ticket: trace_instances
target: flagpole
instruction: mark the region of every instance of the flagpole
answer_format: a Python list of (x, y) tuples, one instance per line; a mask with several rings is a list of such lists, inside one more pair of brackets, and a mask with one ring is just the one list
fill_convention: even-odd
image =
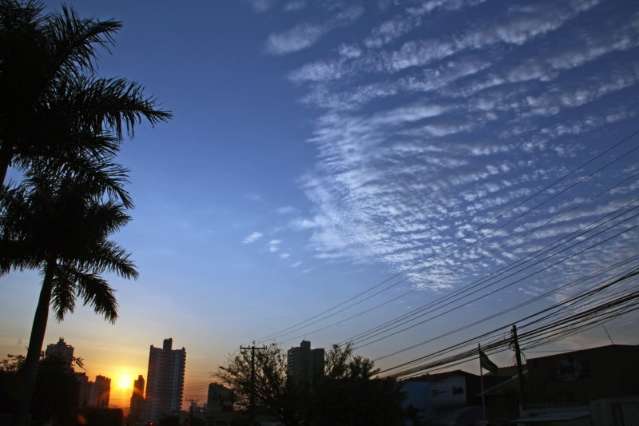
[(478, 353), (480, 368), (480, 377), (481, 395), (482, 411), (484, 424), (488, 423), (487, 422), (486, 413), (486, 407), (485, 398), (484, 387), (483, 372), (481, 356), (481, 347), (479, 342), (478, 345)]

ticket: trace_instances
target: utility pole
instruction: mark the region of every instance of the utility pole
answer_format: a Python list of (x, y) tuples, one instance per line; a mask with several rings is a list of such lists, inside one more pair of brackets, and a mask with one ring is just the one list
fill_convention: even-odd
[(486, 406), (485, 396), (484, 379), (483, 374), (482, 357), (481, 346), (478, 341), (478, 355), (480, 367), (480, 375), (481, 395), (482, 413), (484, 425), (487, 423)]
[(243, 354), (246, 351), (250, 351), (251, 377), (251, 384), (249, 406), (249, 411), (251, 426), (253, 426), (255, 422), (256, 393), (256, 380), (255, 359), (256, 351), (263, 351), (267, 349), (267, 346), (257, 347), (255, 345), (255, 341), (253, 341), (251, 346), (247, 347), (241, 346), (240, 349)]
[(513, 324), (512, 329), (512, 336), (514, 349), (516, 358), (518, 378), (519, 380), (520, 404), (520, 409), (525, 408), (526, 404), (525, 384), (525, 380), (522, 363), (521, 353), (518, 340), (517, 328), (515, 324)]

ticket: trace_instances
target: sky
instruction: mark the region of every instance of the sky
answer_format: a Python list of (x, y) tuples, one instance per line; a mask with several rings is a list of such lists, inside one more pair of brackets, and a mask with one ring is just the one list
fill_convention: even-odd
[[(285, 349), (306, 337), (316, 346), (330, 346), (537, 253), (631, 207), (639, 194), (637, 116), (639, 109), (639, 3), (631, 0), (424, 0), (242, 0), (175, 2), (170, 1), (66, 1), (83, 17), (120, 19), (124, 25), (111, 52), (99, 53), (99, 76), (122, 76), (141, 83), (175, 118), (154, 128), (142, 124), (123, 144), (119, 160), (130, 169), (130, 190), (135, 200), (132, 222), (114, 238), (131, 252), (141, 274), (134, 283), (111, 277), (119, 301), (120, 317), (114, 326), (82, 307), (62, 322), (50, 321), (45, 343), (64, 337), (85, 361), (88, 375), (104, 374), (112, 377), (146, 375), (149, 345), (160, 346), (166, 336), (187, 350), (185, 400), (204, 400), (213, 373), (238, 347), (274, 334)], [(600, 234), (560, 253), (568, 258), (535, 274), (525, 270), (509, 287), (407, 331), (357, 350), (372, 359), (521, 303), (576, 279), (579, 285), (537, 299), (512, 312), (456, 334), (379, 361), (381, 367), (390, 366), (512, 320), (581, 291), (596, 282), (584, 279), (637, 254), (638, 220), (629, 213)], [(0, 354), (24, 353), (41, 278), (35, 270), (0, 277)], [(548, 347), (557, 350), (610, 343), (603, 329), (598, 328)], [(606, 325), (615, 343), (637, 344), (635, 315)], [(392, 284), (299, 327), (288, 328), (385, 280)], [(129, 389), (112, 393), (112, 405), (128, 405)], [(512, 363), (512, 353), (497, 355), (498, 363)], [(62, 2), (48, 0), (47, 11), (58, 11)]]

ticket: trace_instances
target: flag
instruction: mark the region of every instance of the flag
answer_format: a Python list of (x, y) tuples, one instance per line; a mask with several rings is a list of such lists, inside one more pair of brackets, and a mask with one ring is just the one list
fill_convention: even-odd
[(480, 363), (481, 367), (492, 373), (496, 373), (498, 370), (498, 366), (488, 358), (488, 357), (480, 348), (479, 352), (480, 356)]

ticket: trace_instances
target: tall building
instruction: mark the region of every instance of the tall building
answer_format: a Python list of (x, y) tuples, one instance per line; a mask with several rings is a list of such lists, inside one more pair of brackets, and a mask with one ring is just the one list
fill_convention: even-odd
[(85, 373), (74, 373), (78, 387), (77, 394), (78, 407), (83, 408), (108, 408), (110, 397), (110, 385), (111, 379), (107, 377), (98, 375), (95, 381), (90, 381), (88, 377)]
[(164, 339), (162, 348), (157, 348), (152, 345), (150, 347), (146, 394), (146, 418), (150, 421), (156, 421), (166, 415), (179, 412), (182, 404), (186, 354), (185, 348), (172, 350), (172, 338)]
[(311, 349), (311, 343), (308, 341), (302, 341), (299, 347), (294, 347), (288, 350), (287, 355), (287, 378), (297, 385), (311, 385), (324, 375), (324, 357), (325, 353), (323, 348), (319, 348)]
[(214, 383), (210, 383), (208, 389), (207, 406), (208, 412), (212, 412), (233, 411), (234, 397), (233, 391), (220, 384)]
[(80, 408), (84, 408), (89, 406), (90, 402), (91, 390), (93, 383), (94, 382), (90, 382), (88, 377), (83, 371), (74, 373), (78, 387), (78, 393), (77, 406)]
[(130, 402), (129, 420), (129, 424), (135, 424), (142, 419), (144, 412), (144, 389), (145, 381), (142, 375), (139, 375), (133, 386), (133, 391)]
[(97, 375), (94, 383), (92, 384), (91, 389), (90, 401), (89, 405), (93, 407), (100, 408), (108, 408), (109, 404), (110, 394), (110, 385), (111, 379), (105, 376)]
[(74, 350), (73, 346), (66, 344), (63, 338), (61, 336), (58, 342), (54, 344), (49, 344), (46, 349), (45, 354), (46, 358), (54, 358), (58, 359), (63, 362), (66, 367), (71, 368), (72, 363), (73, 359)]

